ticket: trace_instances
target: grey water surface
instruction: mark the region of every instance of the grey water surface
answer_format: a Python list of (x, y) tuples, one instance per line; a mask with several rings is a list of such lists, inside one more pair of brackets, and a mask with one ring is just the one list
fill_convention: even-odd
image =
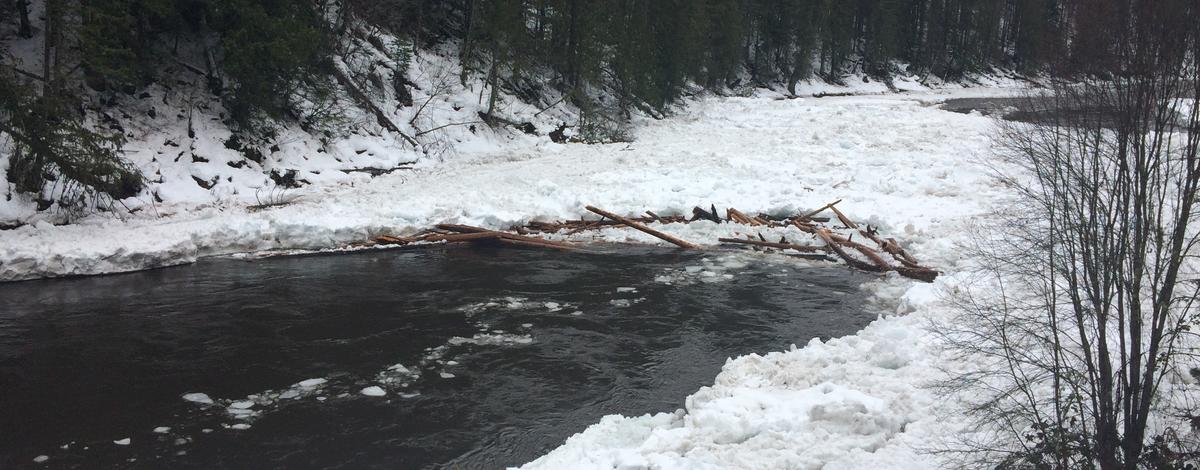
[[(607, 414), (636, 415), (677, 410), (687, 395), (712, 382), (727, 357), (787, 349), (788, 345), (854, 333), (876, 317), (863, 308), (859, 286), (868, 277), (841, 267), (816, 265), (783, 257), (614, 246), (593, 254), (479, 247), (272, 258), (256, 260), (210, 259), (192, 265), (119, 275), (0, 284), (0, 468), (500, 468), (533, 460)], [(253, 419), (239, 419), (226, 411), (229, 402), (282, 389), (311, 377), (328, 380), (311, 394), (252, 406)], [(415, 375), (385, 386), (386, 397), (364, 396), (360, 389), (379, 384), (378, 373), (401, 363)], [(207, 407), (180, 398), (196, 391), (219, 402)], [(482, 334), (511, 341), (470, 341)]]

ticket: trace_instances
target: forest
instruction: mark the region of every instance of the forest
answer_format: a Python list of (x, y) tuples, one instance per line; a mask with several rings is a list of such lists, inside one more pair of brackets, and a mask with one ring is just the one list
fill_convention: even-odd
[(175, 80), (160, 73), (166, 65), (181, 65), (204, 76), (207, 89), (227, 109), (230, 126), (252, 141), (280, 122), (303, 120), (312, 123), (333, 117), (314, 110), (348, 92), (337, 62), (353, 37), (370, 41), (395, 65), (388, 78), (401, 97), (411, 85), (404, 69), (415, 52), (439, 48), (453, 49), (462, 66), (461, 82), (483, 81), (494, 104), (499, 89), (532, 103), (561, 99), (577, 107), (581, 114), (620, 119), (634, 110), (659, 118), (684, 96), (702, 91), (721, 93), (740, 87), (781, 87), (793, 93), (799, 80), (817, 79), (837, 84), (853, 73), (887, 82), (898, 71), (952, 81), (998, 69), (1027, 74), (1105, 74), (1104, 50), (1089, 43), (1135, 1), (1024, 0), (706, 0), (700, 1), (580, 0), (2, 0), (0, 6), (0, 132), (13, 138), (9, 178), (18, 191), (36, 192), (60, 173), (87, 191), (120, 199), (137, 193), (142, 185), (136, 172), (118, 157), (124, 136), (90, 120), (122, 95), (135, 96), (150, 84)]

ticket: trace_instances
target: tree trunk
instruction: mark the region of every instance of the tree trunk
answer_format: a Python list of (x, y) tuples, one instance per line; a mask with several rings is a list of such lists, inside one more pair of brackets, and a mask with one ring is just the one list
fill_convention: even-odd
[(19, 28), (18, 35), (23, 38), (29, 39), (33, 36), (31, 23), (29, 17), (29, 0), (19, 0), (16, 2), (19, 16)]

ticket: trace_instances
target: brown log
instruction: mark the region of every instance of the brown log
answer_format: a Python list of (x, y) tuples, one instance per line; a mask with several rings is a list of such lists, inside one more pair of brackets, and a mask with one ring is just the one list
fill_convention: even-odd
[(902, 276), (926, 282), (933, 283), (940, 273), (937, 271), (929, 268), (917, 267), (900, 266), (893, 268)]
[(832, 205), (828, 207), (834, 212), (837, 217), (847, 228), (856, 229), (859, 227), (847, 217), (838, 209)]
[(837, 204), (841, 202), (841, 199), (830, 203), (816, 210), (804, 215), (799, 218), (803, 219), (809, 219), (813, 216), (833, 207)]
[(387, 245), (400, 244), (406, 244), (411, 243), (418, 240), (418, 238), (412, 237), (397, 237), (385, 235), (375, 237), (374, 241), (379, 244)]
[(687, 220), (689, 222), (693, 222), (699, 220), (708, 220), (717, 223), (721, 223), (722, 221), (718, 215), (714, 212), (708, 211), (697, 206), (693, 208), (693, 217)]
[(759, 218), (751, 218), (734, 208), (727, 208), (727, 216), (732, 220), (742, 224), (754, 226), (769, 225), (768, 223)]
[(439, 224), (434, 227), (445, 230), (461, 233), (494, 233), (499, 235), (496, 237), (500, 242), (512, 245), (533, 246), (565, 250), (575, 250), (579, 248), (569, 243), (547, 240), (533, 237), (529, 237), (510, 233), (494, 231), (478, 227), (454, 224)]
[(685, 248), (694, 249), (699, 248), (699, 246), (653, 229), (633, 220), (602, 210), (592, 206), (586, 206), (587, 210), (612, 220), (618, 221), (630, 227), (651, 235), (680, 247)]
[(491, 231), (471, 233), (460, 233), (448, 235), (437, 235), (429, 237), (422, 241), (433, 242), (445, 241), (449, 243), (457, 242), (481, 240), (482, 239), (492, 239), (501, 238), (504, 234), (503, 232)]
[(822, 251), (828, 251), (828, 248), (819, 246), (801, 245), (786, 243), (782, 243), (768, 242), (756, 240), (750, 240), (731, 238), (719, 238), (719, 241), (725, 243), (741, 244), (781, 249), (789, 249), (797, 251), (810, 253)]
[(842, 243), (834, 239), (828, 229), (818, 229), (816, 233), (827, 245), (831, 249), (849, 265), (855, 268), (866, 271), (875, 272), (887, 272), (889, 268), (886, 263), (882, 266), (876, 264), (864, 262), (852, 256), (841, 247)]

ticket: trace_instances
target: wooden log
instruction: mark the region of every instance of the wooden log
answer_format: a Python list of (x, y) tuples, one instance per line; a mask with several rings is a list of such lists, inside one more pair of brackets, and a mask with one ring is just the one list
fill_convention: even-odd
[(524, 236), (505, 232), (494, 231), (478, 227), (455, 224), (439, 224), (434, 227), (445, 230), (461, 233), (494, 233), (499, 235), (496, 237), (500, 242), (512, 245), (531, 246), (564, 250), (578, 250), (577, 246), (568, 243)]
[(597, 208), (592, 206), (586, 206), (587, 210), (612, 220), (622, 222), (623, 224), (683, 248), (696, 249), (700, 247), (694, 244), (666, 234), (650, 228), (640, 223)]
[(727, 208), (727, 214), (728, 218), (742, 224), (754, 226), (769, 225), (768, 223), (760, 218), (752, 218), (733, 208)]
[(917, 261), (910, 255), (893, 239), (884, 239), (880, 237), (872, 230), (869, 227), (865, 230), (860, 229), (859, 233), (875, 242), (882, 250), (892, 255), (898, 261), (902, 264), (908, 267), (926, 269), (919, 265)]
[(740, 244), (781, 249), (789, 249), (797, 251), (810, 253), (824, 251), (830, 251), (826, 247), (806, 245), (801, 245), (786, 243), (769, 242), (757, 240), (751, 240), (732, 238), (719, 238), (718, 240), (723, 243)]
[(929, 268), (917, 267), (899, 266), (894, 269), (902, 276), (926, 282), (932, 283), (940, 273), (937, 271)]
[(419, 240), (419, 237), (398, 237), (386, 235), (382, 235), (375, 238), (374, 241), (379, 244), (387, 245), (406, 244)]
[(873, 272), (885, 272), (889, 270), (886, 264), (882, 267), (877, 264), (864, 262), (850, 255), (846, 252), (841, 243), (833, 239), (828, 229), (818, 229), (816, 233), (826, 244), (830, 249), (845, 261), (848, 265), (861, 270)]
[(809, 219), (813, 216), (833, 207), (837, 204), (841, 202), (841, 198), (824, 206), (816, 210), (804, 215), (800, 216), (800, 218), (805, 219)]
[(717, 223), (721, 223), (722, 221), (715, 211), (715, 207), (711, 212), (697, 206), (693, 208), (693, 217), (687, 220), (689, 222), (693, 222), (699, 220), (708, 220)]
[(848, 228), (854, 229), (858, 229), (858, 226), (841, 212), (841, 211), (834, 206), (831, 205), (829, 208), (833, 211), (842, 224)]
[(457, 242), (481, 240), (482, 239), (492, 239), (501, 238), (504, 234), (503, 232), (491, 231), (468, 233), (460, 233), (448, 235), (437, 235), (429, 237), (422, 241), (435, 242), (444, 241), (450, 243)]

